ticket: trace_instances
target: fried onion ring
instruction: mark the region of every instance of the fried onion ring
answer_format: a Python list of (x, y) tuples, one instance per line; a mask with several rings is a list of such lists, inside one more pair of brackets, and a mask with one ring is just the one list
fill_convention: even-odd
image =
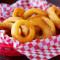
[[(21, 20), (25, 20), (19, 17), (11, 17), (7, 19), (3, 22), (10, 23), (16, 23), (14, 22)], [(25, 37), (26, 36), (28, 35), (28, 28), (26, 26), (22, 25), (21, 26), (22, 31)]]
[(21, 8), (15, 8), (13, 13), (13, 17), (19, 17), (23, 18), (23, 13), (24, 15), (25, 10)]
[(56, 14), (55, 10), (56, 12), (57, 10), (58, 9), (54, 6), (51, 6), (53, 7), (49, 7), (47, 10), (47, 14), (48, 13), (50, 19), (51, 19), (58, 29), (60, 29), (60, 19), (58, 15), (60, 14), (60, 11), (59, 14)]
[[(4, 35), (7, 34), (9, 35), (10, 36), (12, 35), (8, 32), (11, 31), (12, 23), (0, 23), (0, 30), (5, 30)], [(8, 34), (8, 33), (9, 33), (10, 34)]]
[(39, 17), (45, 21), (50, 27), (52, 31), (53, 35), (56, 35), (56, 29), (54, 24), (50, 19), (45, 16), (39, 15), (33, 15), (35, 16), (31, 16), (31, 17), (26, 20), (28, 20), (35, 19), (33, 18)]
[[(32, 41), (34, 39), (35, 33), (34, 26), (29, 22), (25, 20), (19, 20), (21, 21), (17, 21), (17, 22), (13, 24), (11, 31), (12, 37), (18, 40), (23, 43), (30, 41)], [(23, 37), (20, 35), (18, 30), (21, 25), (24, 25), (28, 27), (30, 32), (29, 31), (29, 35), (25, 37)]]
[(26, 19), (32, 15), (34, 14), (38, 14), (47, 16), (47, 13), (40, 9), (32, 8), (34, 9), (30, 9), (26, 11), (23, 15), (24, 19)]
[(0, 29), (11, 29), (12, 25), (12, 23), (0, 23)]
[(43, 38), (45, 38), (49, 37), (53, 35), (50, 27), (46, 22), (39, 17), (35, 17), (37, 18), (34, 18), (28, 21), (31, 23), (31, 24), (38, 27), (42, 30), (43, 34)]
[(41, 17), (51, 28), (53, 35), (56, 35), (56, 29), (54, 23), (48, 18), (44, 16), (41, 16)]
[(19, 17), (11, 17), (7, 19), (3, 22), (15, 23), (15, 22), (21, 20), (25, 20)]

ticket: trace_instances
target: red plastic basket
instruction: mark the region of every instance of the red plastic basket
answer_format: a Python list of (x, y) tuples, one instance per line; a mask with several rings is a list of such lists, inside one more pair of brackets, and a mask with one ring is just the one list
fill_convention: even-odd
[(23, 54), (20, 54), (20, 53), (13, 49), (12, 45), (10, 45), (0, 44), (0, 54), (4, 55), (5, 56), (21, 56)]

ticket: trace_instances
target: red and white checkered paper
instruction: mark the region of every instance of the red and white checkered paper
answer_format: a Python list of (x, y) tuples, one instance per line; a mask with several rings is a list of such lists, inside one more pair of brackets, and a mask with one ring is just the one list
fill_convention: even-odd
[[(16, 40), (11, 37), (10, 37), (7, 35), (3, 36), (4, 30), (0, 30), (0, 43), (9, 45), (13, 45), (13, 48), (18, 51), (18, 52), (23, 54), (27, 56), (29, 59), (34, 60), (46, 60), (51, 58), (60, 54), (60, 35), (50, 37), (45, 39), (40, 39), (42, 40), (38, 39), (34, 40), (30, 42), (28, 42), (24, 44), (23, 44)], [(44, 0), (20, 0), (15, 3), (11, 5), (1, 3), (0, 6), (0, 22), (3, 22), (6, 18), (11, 17), (13, 12), (14, 8), (18, 7), (22, 8), (26, 10), (33, 8), (38, 8), (44, 10), (45, 12), (47, 8), (53, 5)]]

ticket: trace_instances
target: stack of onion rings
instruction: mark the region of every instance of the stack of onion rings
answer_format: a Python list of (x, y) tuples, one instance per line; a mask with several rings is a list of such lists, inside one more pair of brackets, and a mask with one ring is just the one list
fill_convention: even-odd
[[(33, 9), (29, 9), (28, 11), (23, 10), (25, 9), (19, 8), (15, 8), (13, 14), (13, 16), (7, 19), (2, 23), (0, 23), (0, 31), (1, 29), (5, 30), (4, 36), (7, 32), (8, 35), (10, 31), (12, 32), (10, 33), (12, 36), (14, 38), (23, 43), (25, 43), (33, 40), (34, 39), (41, 39), (56, 35), (57, 34), (59, 34), (60, 26), (60, 10), (54, 6), (51, 6), (53, 7), (49, 7), (47, 10), (47, 13), (42, 10), (34, 8)], [(37, 14), (38, 15), (33, 15), (33, 14)], [(42, 33), (41, 31), (42, 29)]]

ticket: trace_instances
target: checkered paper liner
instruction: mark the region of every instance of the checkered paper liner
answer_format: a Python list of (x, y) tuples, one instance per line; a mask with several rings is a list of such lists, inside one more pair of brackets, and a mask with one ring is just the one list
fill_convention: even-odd
[[(24, 44), (23, 44), (11, 37), (10, 37), (7, 35), (4, 36), (3, 34), (5, 31), (4, 30), (0, 30), (0, 42), (1, 44), (12, 45), (15, 50), (24, 55), (28, 57), (29, 59), (34, 60), (46, 60), (58, 55), (60, 55), (60, 35), (50, 37), (45, 39), (40, 39), (42, 40), (38, 39), (34, 40), (30, 42), (28, 42)], [(48, 1), (42, 0), (18, 0), (17, 2), (11, 5), (1, 3), (0, 6), (0, 22), (3, 22), (6, 18), (11, 17), (14, 10), (14, 8), (18, 7), (22, 8), (26, 10), (33, 8), (38, 8), (44, 10), (45, 12), (47, 8), (51, 6), (52, 6), (52, 4), (47, 2)]]

